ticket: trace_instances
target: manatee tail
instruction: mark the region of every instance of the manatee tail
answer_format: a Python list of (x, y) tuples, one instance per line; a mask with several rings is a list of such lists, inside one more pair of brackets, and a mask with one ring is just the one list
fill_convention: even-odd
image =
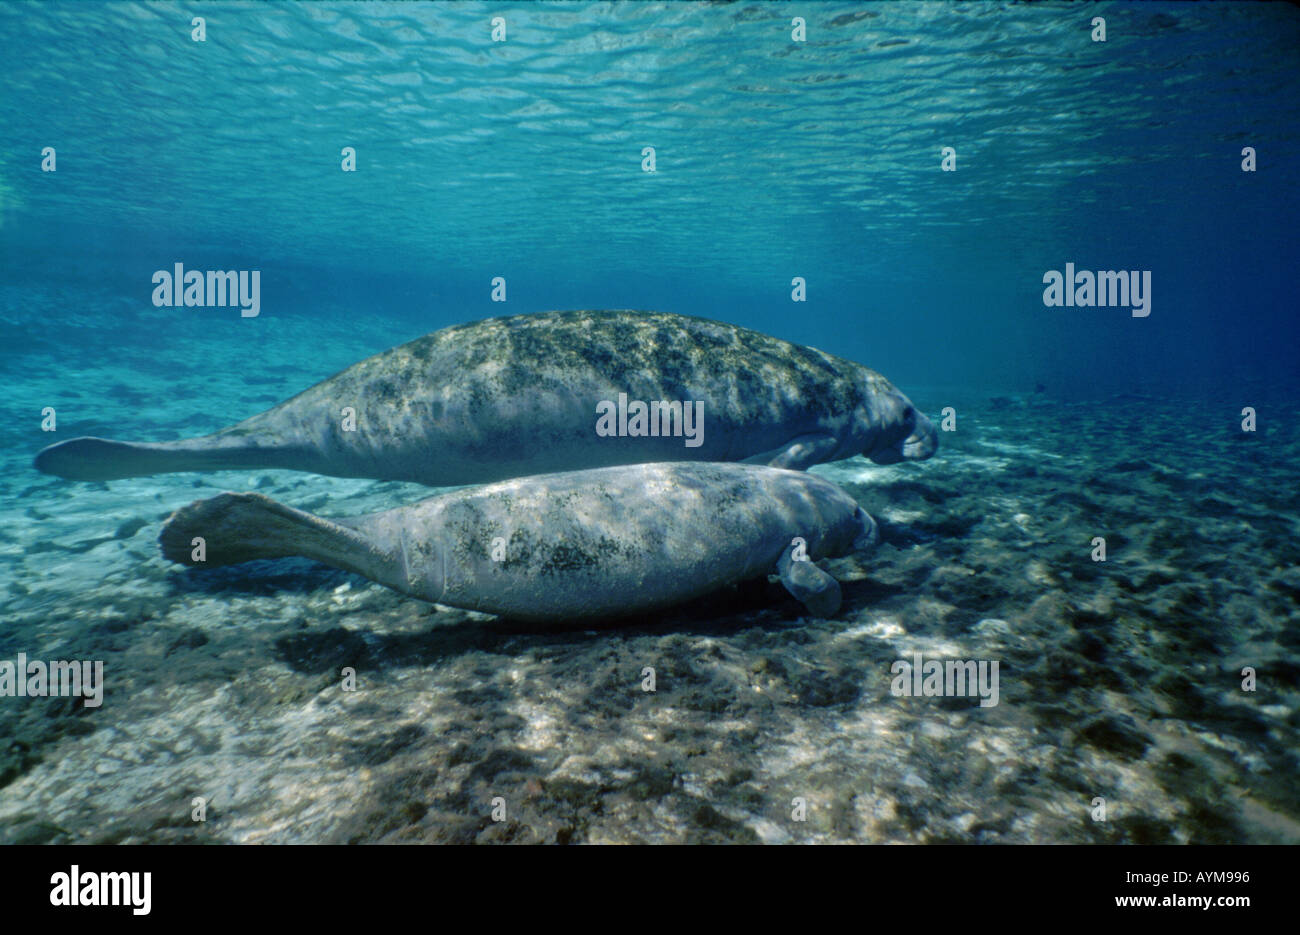
[(276, 449), (253, 446), (216, 436), (160, 443), (131, 443), (92, 437), (75, 438), (49, 446), (36, 455), (34, 466), (39, 471), (72, 480), (101, 481), (180, 471), (213, 470), (275, 466), (272, 457)]
[[(259, 559), (304, 556), (344, 570), (353, 571), (382, 581), (388, 576), (381, 572), (386, 559), (369, 538), (347, 523), (327, 520), (256, 493), (224, 493), (216, 497), (195, 502), (176, 511), (165, 523), (159, 537), (162, 554), (167, 559), (190, 567), (219, 567)], [(195, 560), (196, 538), (203, 539), (203, 561)]]

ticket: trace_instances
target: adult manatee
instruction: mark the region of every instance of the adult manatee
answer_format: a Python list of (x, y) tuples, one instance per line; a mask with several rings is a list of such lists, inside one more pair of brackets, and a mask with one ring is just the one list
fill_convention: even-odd
[(730, 324), (666, 313), (627, 311), (569, 311), (497, 318), (446, 328), (364, 360), (265, 412), (201, 438), (152, 443), (76, 438), (47, 447), (34, 459), (37, 469), (66, 478), (96, 481), (178, 471), (285, 468), (338, 476), (410, 481), (433, 486), (464, 485), (533, 474), (622, 464), (673, 461), (744, 461), (794, 469), (864, 453), (878, 464), (928, 458), (938, 445), (934, 427), (887, 379), (857, 363)]

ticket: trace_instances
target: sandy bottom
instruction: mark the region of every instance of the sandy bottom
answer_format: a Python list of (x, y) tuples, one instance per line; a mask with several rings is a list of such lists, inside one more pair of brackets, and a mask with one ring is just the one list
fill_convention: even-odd
[[(955, 405), (959, 423), (932, 462), (878, 468), (858, 459), (816, 469), (849, 489), (880, 522), (883, 542), (872, 554), (831, 562), (846, 599), (836, 619), (812, 619), (773, 581), (734, 588), (664, 616), (596, 629), (531, 629), (402, 597), (364, 579), (298, 559), (192, 573), (164, 563), (155, 544), (161, 521), (177, 506), (224, 489), (253, 489), (330, 516), (369, 511), (426, 497), (427, 488), (279, 472), (174, 475), (97, 485), (38, 476), (28, 465), (43, 439), (28, 433), (6, 445), (0, 491), (0, 658), (103, 659), (107, 691), (100, 709), (66, 698), (0, 698), (0, 842), (1300, 842), (1300, 524), (1295, 509), (1298, 409), (1261, 406), (1261, 432), (1242, 435), (1232, 400), (1191, 405), (1134, 396), (1076, 405), (1039, 397), (994, 400), (912, 391), (932, 409)], [(924, 658), (999, 661), (999, 704), (983, 708), (971, 697), (895, 697), (890, 664), (919, 652)], [(128, 383), (100, 374), (95, 407), (119, 405), (124, 438), (193, 434), (235, 419), (213, 411), (182, 427)], [(279, 387), (254, 397), (236, 372), (225, 389), (190, 387), (192, 395), (242, 399), (239, 416), (282, 398)], [(358, 691), (341, 690), (342, 667), (356, 667)], [(1107, 562), (1091, 560), (1093, 537), (1106, 537)], [(207, 800), (206, 822), (191, 820), (195, 797)], [(1242, 690), (1243, 667), (1257, 672), (1257, 690)], [(656, 692), (642, 691), (644, 668), (655, 669)], [(67, 377), (44, 394), (67, 402)]]

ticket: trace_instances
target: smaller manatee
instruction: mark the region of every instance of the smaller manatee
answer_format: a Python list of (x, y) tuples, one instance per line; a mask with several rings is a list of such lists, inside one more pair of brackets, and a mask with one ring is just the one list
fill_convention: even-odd
[[(641, 464), (525, 477), (441, 494), (413, 505), (355, 517), (325, 519), (254, 493), (227, 493), (183, 507), (170, 517), (159, 536), (164, 557), (184, 565), (214, 567), (297, 554), (362, 575), (401, 592), (428, 601), (525, 620), (549, 621), (622, 616), (673, 606), (730, 584), (774, 573), (815, 616), (832, 616), (841, 604), (839, 582), (813, 562), (873, 545), (877, 525), (843, 489), (813, 474), (755, 465), (727, 463), (674, 462)], [(195, 561), (195, 537), (204, 539), (204, 561)]]

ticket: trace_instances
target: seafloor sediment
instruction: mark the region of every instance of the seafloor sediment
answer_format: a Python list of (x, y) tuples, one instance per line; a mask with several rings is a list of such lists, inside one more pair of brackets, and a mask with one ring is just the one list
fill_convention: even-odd
[[(223, 489), (253, 489), (329, 516), (369, 511), (428, 496), (427, 488), (281, 472), (170, 475), (91, 485), (41, 476), (29, 467), (40, 437), (5, 446), (0, 506), (0, 658), (103, 659), (107, 690), (98, 710), (66, 698), (0, 698), (0, 842), (1300, 842), (1300, 526), (1294, 497), (1300, 409), (1260, 406), (1260, 432), (1240, 433), (1237, 400), (1189, 403), (1136, 396), (1069, 405), (1043, 394), (1000, 401), (907, 387), (927, 411), (955, 405), (959, 422), (933, 461), (880, 468), (858, 459), (815, 469), (848, 488), (880, 523), (883, 541), (872, 554), (833, 561), (846, 603), (834, 620), (813, 620), (775, 583), (737, 587), (669, 614), (596, 629), (528, 628), (403, 597), (358, 577), (298, 559), (190, 573), (163, 562), (154, 543), (162, 520), (177, 506)], [(891, 664), (919, 652), (930, 658), (1000, 661), (999, 703), (891, 695)], [(214, 413), (182, 427), (148, 395), (98, 372), (94, 402), (128, 439), (201, 433), (224, 422)], [(241, 399), (229, 422), (283, 397), (248, 395), (246, 375), (228, 374), (223, 400)], [(45, 389), (52, 398), (78, 385), (65, 371)], [(356, 667), (358, 691), (340, 690), (341, 667)], [(1107, 562), (1091, 560), (1093, 537), (1106, 537)], [(208, 800), (206, 822), (191, 820), (193, 798)], [(1258, 690), (1242, 691), (1242, 668), (1257, 670)], [(642, 691), (643, 669), (654, 667), (657, 691)], [(493, 798), (504, 799), (505, 821), (493, 821)], [(1094, 798), (1105, 797), (1106, 820), (1095, 821)]]

